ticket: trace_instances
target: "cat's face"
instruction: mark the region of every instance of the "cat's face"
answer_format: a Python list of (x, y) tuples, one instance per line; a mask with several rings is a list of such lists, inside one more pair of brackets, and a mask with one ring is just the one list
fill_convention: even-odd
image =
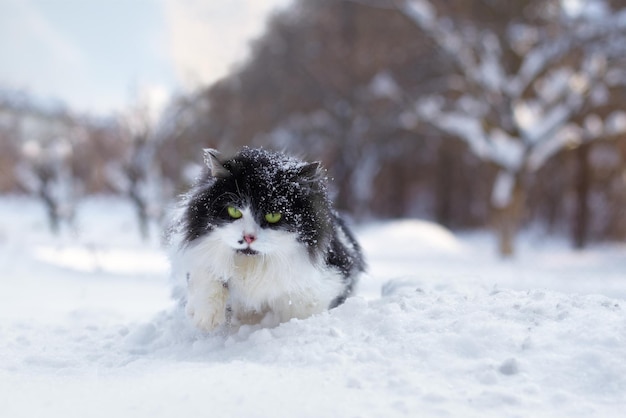
[(281, 253), (287, 248), (297, 244), (298, 238), (297, 233), (292, 227), (283, 224), (283, 214), (279, 212), (260, 213), (249, 205), (238, 206), (234, 203), (226, 207), (226, 211), (230, 219), (214, 229), (211, 234), (238, 253), (248, 255), (269, 255)]
[(289, 245), (304, 245), (312, 252), (323, 244), (329, 233), (329, 205), (325, 190), (325, 185), (317, 164), (308, 164), (260, 150), (248, 150), (229, 160), (221, 161), (214, 155), (210, 155), (209, 170), (201, 181), (195, 193), (189, 201), (186, 213), (186, 238), (188, 242), (209, 235), (238, 253), (249, 255), (265, 255), (279, 252)]

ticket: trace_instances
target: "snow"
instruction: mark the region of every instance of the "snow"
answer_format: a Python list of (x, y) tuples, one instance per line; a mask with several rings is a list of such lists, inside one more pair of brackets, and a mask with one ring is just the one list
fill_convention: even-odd
[(509, 170), (510, 171), (517, 171), (522, 167), (525, 151), (521, 141), (517, 140), (509, 135), (506, 131), (498, 128), (493, 128), (490, 133), (490, 160), (496, 162), (499, 166)]
[(607, 133), (611, 135), (619, 133), (626, 132), (626, 112), (620, 111), (616, 111), (612, 113), (607, 117), (606, 125), (606, 129)]
[(484, 50), (478, 72), (479, 72), (482, 85), (495, 92), (502, 91), (505, 87), (508, 81), (501, 64), (502, 60), (500, 43), (498, 37), (493, 33), (486, 31), (482, 36), (482, 45)]
[[(485, 133), (483, 127), (479, 118), (465, 111), (445, 111), (441, 108), (444, 104), (441, 96), (433, 95), (419, 100), (415, 105), (415, 110), (416, 114), (420, 119), (429, 121), (439, 128), (463, 139), (470, 147), (475, 155), (481, 158), (487, 158), (490, 154), (489, 145), (485, 138)], [(460, 100), (461, 105), (465, 102), (467, 106), (471, 106), (471, 99), (467, 99), (466, 101)]]
[(419, 0), (407, 2), (402, 9), (406, 15), (412, 18), (416, 22), (421, 25), (426, 27), (430, 27), (436, 19), (435, 12), (431, 4), (427, 1)]
[(392, 75), (389, 71), (384, 71), (379, 73), (370, 81), (369, 89), (375, 98), (385, 98), (393, 100), (398, 99), (402, 93), (401, 89), (395, 81)]
[(356, 296), (335, 310), (303, 320), (294, 320), (274, 328), (246, 327), (229, 334), (203, 335), (191, 328), (169, 297), (167, 261), (155, 230), (149, 243), (141, 243), (132, 207), (114, 199), (90, 199), (77, 208), (77, 227), (55, 238), (47, 233), (44, 210), (35, 202), (24, 198), (0, 197), (0, 417), (135, 417), (212, 416), (385, 417), (620, 416), (626, 405), (626, 314), (626, 244), (601, 245), (574, 253), (563, 240), (527, 230), (520, 237), (518, 258), (506, 262), (495, 257), (493, 238), (485, 232), (454, 234), (426, 221), (408, 220), (369, 224), (356, 229), (371, 267)]
[(501, 170), (496, 178), (492, 191), (491, 202), (494, 208), (503, 209), (507, 207), (511, 202), (511, 197), (512, 199), (515, 183), (515, 178), (512, 172)]

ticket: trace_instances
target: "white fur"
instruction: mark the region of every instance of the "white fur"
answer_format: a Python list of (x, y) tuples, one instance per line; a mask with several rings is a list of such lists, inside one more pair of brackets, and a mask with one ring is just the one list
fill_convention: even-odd
[[(191, 244), (180, 248), (174, 264), (174, 274), (181, 279), (187, 279), (187, 302), (186, 310), (197, 327), (208, 332), (226, 324), (228, 320), (226, 309), (231, 306), (233, 323), (255, 321), (267, 313), (273, 313), (278, 321), (283, 322), (293, 318), (304, 318), (327, 309), (332, 301), (341, 294), (343, 287), (341, 274), (337, 271), (326, 267), (323, 262), (313, 262), (304, 244), (297, 241), (295, 234), (278, 229), (262, 228), (255, 222), (248, 208), (244, 208), (242, 217), (214, 230), (204, 237), (198, 239)], [(255, 255), (240, 254), (237, 250), (246, 249), (248, 245), (243, 239), (244, 235), (254, 235), (256, 240), (248, 246), (259, 253)]]

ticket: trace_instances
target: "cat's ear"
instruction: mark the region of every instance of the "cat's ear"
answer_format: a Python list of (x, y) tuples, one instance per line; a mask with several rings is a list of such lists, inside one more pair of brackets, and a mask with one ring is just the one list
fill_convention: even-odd
[(204, 161), (208, 169), (211, 176), (219, 178), (228, 176), (230, 173), (224, 166), (219, 157), (220, 154), (218, 150), (207, 148), (203, 150), (204, 154)]
[(312, 162), (314, 163), (309, 163), (302, 166), (298, 168), (298, 176), (303, 179), (309, 180), (313, 180), (318, 179), (321, 175), (322, 168), (320, 162)]

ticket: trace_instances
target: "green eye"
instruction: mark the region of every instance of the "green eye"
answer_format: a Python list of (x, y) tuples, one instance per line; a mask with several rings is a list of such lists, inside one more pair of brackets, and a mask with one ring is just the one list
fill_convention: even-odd
[(228, 206), (227, 209), (227, 211), (230, 217), (234, 219), (238, 219), (242, 217), (242, 212), (238, 209), (232, 206)]
[(268, 223), (272, 224), (276, 223), (280, 221), (282, 217), (282, 214), (280, 213), (269, 213), (265, 215), (265, 219)]

